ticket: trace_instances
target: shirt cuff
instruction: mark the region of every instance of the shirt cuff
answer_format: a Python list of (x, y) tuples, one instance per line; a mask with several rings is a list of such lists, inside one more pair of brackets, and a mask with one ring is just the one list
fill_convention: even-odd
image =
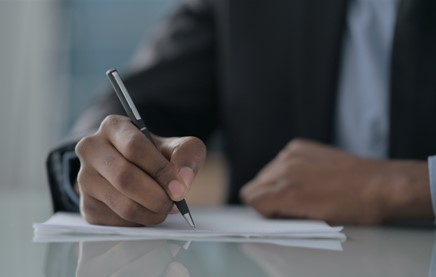
[(429, 172), (430, 188), (432, 204), (434, 214), (436, 215), (436, 156), (431, 156), (429, 157), (428, 158), (428, 168)]
[(63, 162), (62, 161), (63, 173), (63, 180), (62, 184), (65, 191), (70, 201), (72, 201), (78, 208), (80, 205), (79, 195), (76, 192), (74, 186), (79, 169), (80, 165), (78, 158), (74, 150), (73, 151), (65, 152), (62, 158)]

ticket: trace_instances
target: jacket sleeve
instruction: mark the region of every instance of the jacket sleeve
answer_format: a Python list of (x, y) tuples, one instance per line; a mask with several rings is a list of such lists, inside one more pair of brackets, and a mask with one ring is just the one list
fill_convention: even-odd
[[(154, 133), (161, 136), (196, 136), (206, 141), (218, 125), (216, 92), (217, 88), (216, 81), (217, 77), (214, 20), (211, 5), (204, 0), (188, 0), (183, 2), (161, 27), (152, 46), (140, 51), (134, 60), (133, 69), (127, 74), (121, 74), (125, 84), (142, 117), (150, 130)], [(76, 140), (62, 145), (51, 151), (47, 159), (47, 169), (53, 201), (54, 211), (78, 211), (79, 202), (73, 187), (80, 165), (74, 151)], [(102, 120), (109, 114), (125, 114), (115, 94), (108, 86), (107, 90), (88, 108), (76, 122), (69, 135), (77, 138), (90, 133), (97, 128)]]

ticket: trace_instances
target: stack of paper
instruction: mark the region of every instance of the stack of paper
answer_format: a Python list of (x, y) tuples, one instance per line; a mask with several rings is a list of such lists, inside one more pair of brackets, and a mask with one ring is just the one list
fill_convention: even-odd
[(35, 240), (56, 235), (85, 235), (122, 236), (149, 239), (203, 239), (234, 238), (277, 239), (330, 239), (345, 240), (345, 235), (341, 233), (342, 227), (332, 227), (321, 221), (278, 219), (267, 219), (259, 215), (251, 209), (239, 207), (228, 207), (196, 208), (190, 210), (196, 224), (196, 229), (191, 229), (180, 214), (169, 215), (167, 219), (161, 225), (146, 227), (121, 227), (92, 225), (87, 223), (79, 214), (63, 213), (56, 213), (45, 223), (34, 224)]

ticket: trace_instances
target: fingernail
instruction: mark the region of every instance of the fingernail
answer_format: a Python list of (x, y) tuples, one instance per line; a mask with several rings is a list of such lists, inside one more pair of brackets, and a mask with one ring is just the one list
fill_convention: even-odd
[(173, 180), (169, 183), (168, 188), (173, 197), (174, 198), (178, 199), (182, 199), (184, 197), (185, 193), (185, 187), (177, 180)]
[(182, 167), (179, 172), (179, 174), (182, 178), (187, 186), (190, 187), (194, 179), (194, 172), (191, 168), (187, 167)]

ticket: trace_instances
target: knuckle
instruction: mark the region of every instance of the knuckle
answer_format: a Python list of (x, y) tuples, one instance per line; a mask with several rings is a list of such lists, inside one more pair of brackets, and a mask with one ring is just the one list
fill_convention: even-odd
[(180, 166), (185, 166), (191, 168), (194, 172), (195, 175), (204, 164), (206, 159), (207, 154), (207, 150), (205, 144), (199, 139), (195, 137), (181, 137), (183, 138), (178, 138), (171, 143), (168, 148), (171, 149), (171, 156), (170, 160), (174, 162), (175, 165)]
[(305, 159), (307, 155), (306, 151), (309, 144), (310, 143), (306, 140), (298, 138), (297, 138), (290, 141), (285, 148), (280, 154), (280, 158), (285, 161), (296, 160), (303, 161), (303, 159)]
[(195, 144), (195, 145), (197, 149), (197, 159), (200, 160), (204, 161), (206, 158), (207, 153), (207, 149), (204, 143), (200, 139), (196, 138), (192, 138), (193, 144)]
[(86, 183), (87, 177), (83, 170), (79, 170), (76, 180), (77, 180), (79, 187), (80, 187), (84, 184)]
[(121, 121), (121, 116), (117, 115), (109, 115), (105, 117), (101, 123), (100, 126), (101, 129), (108, 129), (115, 127), (119, 125)]
[(299, 138), (295, 138), (290, 141), (287, 146), (287, 149), (291, 151), (298, 150), (302, 148), (306, 145), (306, 141), (303, 139)]
[(78, 157), (80, 158), (84, 156), (85, 156), (89, 149), (95, 145), (95, 136), (93, 135), (89, 136), (86, 136), (81, 139), (76, 145), (75, 147), (75, 151)]
[(126, 158), (132, 161), (137, 161), (143, 158), (145, 141), (144, 140), (144, 135), (138, 131), (133, 134), (127, 138), (125, 140), (125, 144), (123, 152)]
[(190, 145), (195, 146), (199, 151), (206, 152), (206, 147), (202, 140), (196, 137), (193, 137), (191, 136), (186, 138), (186, 143)]
[(114, 179), (115, 185), (123, 191), (129, 191), (136, 183), (136, 179), (134, 175), (130, 170), (126, 169), (125, 170), (125, 166), (121, 166), (120, 170), (115, 171)]
[(87, 191), (87, 183), (91, 184), (93, 183), (88, 181), (92, 178), (90, 178), (90, 174), (82, 168), (79, 171), (77, 177), (77, 181), (79, 188), (80, 191)]
[(305, 162), (301, 157), (292, 157), (287, 159), (287, 168), (289, 172), (298, 173), (302, 171), (300, 170), (303, 170)]
[(203, 141), (196, 137), (189, 136), (191, 137), (189, 137), (184, 138), (183, 144), (185, 148), (191, 149), (195, 149), (195, 153), (197, 154), (197, 158), (199, 159), (203, 159), (206, 157), (207, 149)]

